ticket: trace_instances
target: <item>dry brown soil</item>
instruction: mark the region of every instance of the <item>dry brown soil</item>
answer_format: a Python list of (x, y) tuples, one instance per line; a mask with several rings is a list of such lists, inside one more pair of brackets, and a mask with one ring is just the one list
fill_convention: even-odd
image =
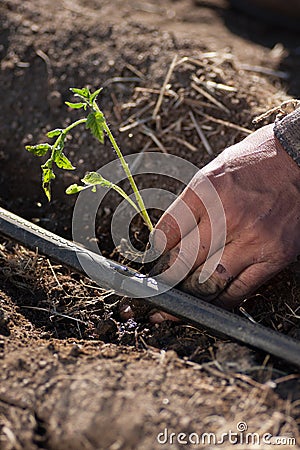
[[(191, 109), (199, 121), (215, 154), (247, 134), (238, 126), (253, 130), (252, 117), (292, 96), (300, 98), (300, 35), (268, 26), (230, 9), (225, 0), (198, 1), (186, 0), (138, 0), (2, 0), (0, 6), (0, 75), (1, 97), (0, 120), (0, 201), (2, 206), (63, 236), (70, 237), (73, 199), (65, 196), (64, 188), (89, 170), (97, 168), (115, 158), (107, 142), (101, 149), (85, 130), (76, 131), (68, 144), (68, 153), (79, 170), (73, 173), (58, 173), (51, 203), (46, 202), (40, 187), (39, 161), (24, 151), (24, 145), (43, 140), (46, 131), (78, 118), (78, 112), (68, 112), (63, 102), (70, 99), (68, 87), (89, 85), (94, 88), (104, 85), (101, 106), (126, 154), (145, 150), (165, 151), (188, 159), (200, 167), (210, 160), (189, 118)], [(166, 428), (171, 433), (218, 433), (235, 431), (239, 421), (247, 422), (249, 432), (285, 435), (289, 433), (299, 441), (300, 407), (299, 375), (293, 367), (236, 343), (223, 341), (186, 324), (151, 325), (144, 313), (127, 322), (121, 321), (118, 297), (108, 295), (87, 279), (0, 236), (0, 448), (4, 450), (129, 449), (198, 448), (191, 444), (158, 444), (156, 436)], [(249, 299), (244, 306), (255, 319), (266, 326), (299, 338), (299, 274), (290, 267)], [(160, 123), (147, 120), (146, 125), (159, 141), (161, 148), (146, 134), (142, 125), (122, 133), (119, 128), (139, 118), (148, 118), (174, 55), (193, 59), (178, 67), (171, 78), (171, 89), (184, 100), (177, 104), (172, 95), (164, 98), (160, 112)], [(118, 198), (111, 195), (100, 212), (97, 232), (100, 247), (105, 255), (117, 258), (109, 234), (110, 217)], [(213, 91), (214, 97), (226, 107), (221, 108), (192, 88), (190, 79), (194, 74), (204, 82), (221, 83), (234, 89)], [(157, 185), (178, 192), (181, 187), (169, 179), (138, 179), (142, 187)], [(140, 222), (135, 222), (132, 232), (137, 244), (145, 243), (146, 234)], [(199, 444), (199, 448), (231, 448), (233, 444), (227, 440), (223, 445)], [(255, 448), (251, 445), (238, 444), (235, 448)], [(294, 444), (284, 448), (300, 448)]]

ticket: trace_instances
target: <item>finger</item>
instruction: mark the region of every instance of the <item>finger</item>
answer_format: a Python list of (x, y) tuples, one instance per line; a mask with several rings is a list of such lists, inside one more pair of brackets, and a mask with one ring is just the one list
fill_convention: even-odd
[(267, 262), (263, 262), (252, 265), (248, 267), (238, 275), (238, 277), (231, 282), (228, 286), (220, 295), (214, 303), (228, 309), (237, 305), (244, 299), (257, 289), (263, 284), (278, 273), (282, 269)]
[[(212, 275), (203, 283), (199, 283), (199, 277), (201, 280), (203, 265), (199, 268), (181, 284), (183, 290), (196, 296), (199, 296), (207, 301), (212, 300), (215, 305), (228, 309), (238, 304), (244, 296), (251, 292), (251, 280), (254, 279), (256, 283), (254, 289), (265, 280), (265, 271), (262, 266), (266, 263), (253, 265), (249, 265), (252, 259), (251, 255), (241, 258), (241, 253), (240, 245), (234, 243), (230, 243), (225, 247), (224, 252), (220, 261)], [(154, 323), (160, 323), (166, 320), (178, 321), (178, 318), (162, 311), (157, 311), (150, 315), (150, 321)], [(271, 267), (267, 264), (269, 271)]]
[[(248, 253), (242, 250), (240, 243), (232, 242), (225, 246), (221, 259), (220, 254), (216, 253), (212, 256), (202, 265), (195, 270), (182, 284), (182, 289), (192, 294), (203, 298), (209, 301), (215, 298), (245, 269), (252, 263), (253, 259), (252, 252)], [(211, 275), (208, 274), (212, 271)]]
[(196, 190), (188, 186), (162, 216), (156, 226), (151, 238), (154, 248), (159, 252), (167, 252), (178, 244), (180, 240), (190, 232), (199, 222), (201, 217), (207, 214), (203, 204), (196, 192)]
[(200, 222), (198, 226), (194, 227), (172, 250), (162, 256), (151, 272), (151, 276), (158, 275), (161, 280), (170, 285), (177, 284), (189, 275), (195, 268), (203, 263), (207, 256), (210, 248), (211, 230), (209, 219)]
[(126, 321), (133, 318), (134, 317), (134, 313), (130, 305), (126, 304), (123, 304), (120, 308), (119, 313), (122, 320)]
[[(226, 286), (226, 272), (223, 270), (224, 266), (215, 271), (223, 275), (223, 279), (219, 281), (220, 290), (224, 285), (222, 293), (212, 302), (217, 306), (229, 309), (239, 304), (243, 299), (249, 295), (269, 279), (275, 275), (279, 271), (278, 267), (274, 272), (274, 266), (272, 266), (268, 263), (260, 263), (249, 266), (240, 273), (233, 281), (229, 282), (227, 289)], [(151, 322), (156, 323), (160, 323), (166, 320), (179, 321), (179, 319), (162, 311), (159, 311), (152, 314), (150, 317)], [(195, 289), (189, 286), (183, 289), (195, 295)], [(208, 300), (208, 296), (204, 298)], [(203, 297), (203, 292), (201, 294)]]
[(163, 311), (156, 311), (152, 313), (150, 313), (149, 318), (150, 322), (155, 323), (162, 323), (162, 322), (167, 320), (176, 322), (180, 322), (180, 319), (174, 316)]

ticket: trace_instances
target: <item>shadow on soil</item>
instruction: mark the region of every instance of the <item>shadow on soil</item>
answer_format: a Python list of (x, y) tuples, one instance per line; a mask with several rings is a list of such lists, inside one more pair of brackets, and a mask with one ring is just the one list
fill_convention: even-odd
[(226, 1), (223, 6), (204, 1), (198, 1), (197, 4), (202, 7), (206, 7), (212, 9), (217, 12), (224, 22), (224, 23), (231, 32), (247, 40), (250, 40), (262, 46), (272, 49), (278, 44), (282, 45), (284, 49), (284, 55), (276, 69), (287, 73), (288, 75), (285, 86), (287, 93), (292, 96), (298, 98), (300, 97), (300, 81), (299, 77), (300, 63), (300, 33), (289, 29), (284, 26), (272, 25), (271, 23), (267, 23), (263, 20), (239, 11), (234, 8), (229, 8)]

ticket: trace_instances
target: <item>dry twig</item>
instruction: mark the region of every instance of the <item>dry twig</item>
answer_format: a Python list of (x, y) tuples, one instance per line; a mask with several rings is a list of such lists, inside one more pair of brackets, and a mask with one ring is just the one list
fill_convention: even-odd
[(142, 127), (142, 131), (145, 135), (149, 136), (161, 151), (166, 154), (168, 153), (164, 146), (159, 140), (152, 130), (145, 126)]
[(238, 125), (228, 121), (222, 119), (216, 118), (201, 111), (195, 108), (194, 110), (197, 114), (202, 116), (209, 120), (209, 121), (223, 125), (227, 127), (232, 128), (247, 134), (251, 134), (253, 131), (244, 127)]
[(164, 95), (165, 91), (173, 72), (176, 65), (177, 59), (177, 55), (175, 55), (172, 61), (166, 76), (160, 92), (159, 97), (158, 99), (152, 115), (153, 119), (155, 119), (160, 109)]
[(203, 89), (198, 85), (196, 80), (200, 80), (195, 76), (192, 76), (192, 79), (195, 81), (191, 83), (191, 87), (194, 89), (203, 96), (205, 97), (211, 102), (220, 108), (220, 109), (229, 114), (230, 112), (228, 108), (226, 107), (218, 100), (209, 93)]
[(198, 134), (206, 150), (209, 155), (213, 156), (214, 154), (210, 145), (199, 124), (198, 124), (192, 111), (191, 112), (190, 110), (189, 115)]

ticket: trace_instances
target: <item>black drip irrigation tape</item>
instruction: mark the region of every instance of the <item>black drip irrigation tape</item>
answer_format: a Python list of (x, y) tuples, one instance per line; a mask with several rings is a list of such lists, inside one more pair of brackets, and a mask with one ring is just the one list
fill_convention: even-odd
[(23, 245), (48, 257), (63, 265), (67, 266), (80, 273), (87, 274), (82, 266), (88, 269), (88, 275), (102, 287), (114, 291), (123, 296), (143, 298), (154, 307), (164, 310), (178, 317), (195, 325), (208, 329), (214, 334), (222, 334), (228, 337), (271, 354), (288, 362), (300, 368), (300, 342), (287, 336), (260, 325), (247, 320), (204, 301), (173, 288), (162, 292), (165, 286), (149, 277), (141, 275), (126, 267), (88, 250), (80, 245), (62, 238), (1, 208), (0, 209), (0, 234), (18, 242)]

